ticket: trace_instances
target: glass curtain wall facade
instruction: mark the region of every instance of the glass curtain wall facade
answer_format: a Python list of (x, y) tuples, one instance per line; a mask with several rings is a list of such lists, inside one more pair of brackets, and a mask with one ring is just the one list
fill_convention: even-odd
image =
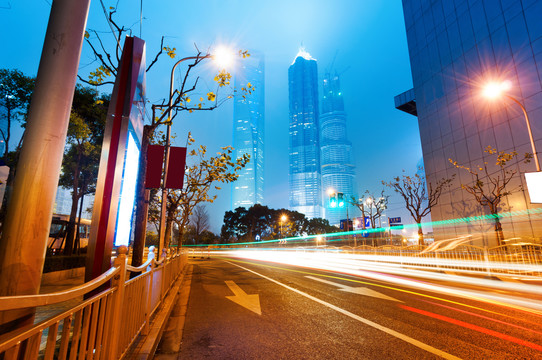
[[(347, 219), (347, 214), (346, 207), (340, 208), (339, 207), (331, 208), (329, 202), (329, 196), (328, 192), (331, 188), (334, 192), (342, 192), (349, 200), (351, 196), (358, 196), (354, 193), (356, 188), (355, 175), (355, 169), (352, 158), (352, 144), (347, 138), (346, 114), (344, 110), (344, 103), (340, 85), (340, 80), (338, 74), (332, 75), (326, 72), (323, 81), (322, 114), (320, 118), (321, 129), (320, 133), (321, 149), (321, 161), (322, 187), (324, 199), (325, 217), (332, 225), (339, 225), (341, 219)], [(352, 218), (354, 214), (354, 207), (349, 206), (348, 217)]]
[(319, 129), (318, 79), (317, 62), (307, 52), (301, 50), (288, 70), (289, 88), (289, 199), (290, 209), (305, 214), (306, 218), (322, 217), (323, 210), (322, 205)]
[[(489, 214), (488, 209), (481, 206), (471, 195), (461, 188), (461, 184), (472, 184), (474, 179), (468, 172), (457, 169), (449, 163), (449, 158), (473, 169), (487, 161), (491, 173), (496, 176), (498, 169), (494, 158), (483, 151), (488, 145), (505, 152), (532, 153), (526, 124), (521, 108), (507, 97), (491, 103), (480, 96), (482, 85), (489, 80), (510, 81), (511, 87), (508, 93), (524, 104), (533, 126), (534, 139), (538, 148), (542, 148), (542, 45), (542, 1), (526, 0), (403, 0), (403, 7), (416, 103), (427, 181), (435, 184), (438, 179), (456, 176), (452, 188), (442, 195), (439, 204), (432, 209), (432, 221), (462, 218)], [(505, 241), (541, 242), (542, 230), (539, 205), (530, 203), (523, 173), (536, 170), (533, 161), (527, 164), (520, 161), (509, 162), (508, 170), (518, 171), (507, 188), (514, 191), (504, 199), (499, 208)], [(446, 226), (434, 226), (435, 240), (447, 239), (463, 235), (471, 235), (470, 242), (476, 245), (495, 246), (497, 242), (492, 220), (470, 220)], [(513, 216), (519, 212), (524, 215)]]
[(236, 90), (246, 86), (250, 82), (255, 88), (251, 95), (244, 97), (240, 96), (234, 96), (234, 107), (233, 112), (234, 120), (233, 145), (236, 157), (240, 157), (244, 154), (250, 154), (250, 161), (239, 173), (239, 179), (232, 184), (232, 209), (239, 207), (248, 208), (257, 203), (262, 205), (264, 190), (264, 143), (265, 87), (265, 66), (263, 54), (250, 51), (251, 56), (243, 60), (236, 71), (234, 82)]

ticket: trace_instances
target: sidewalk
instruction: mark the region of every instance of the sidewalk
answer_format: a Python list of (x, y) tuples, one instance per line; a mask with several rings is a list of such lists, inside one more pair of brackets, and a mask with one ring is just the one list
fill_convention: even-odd
[[(43, 306), (37, 308), (34, 322), (35, 324), (61, 313), (75, 306), (83, 301), (83, 295), (74, 299), (59, 303)], [(82, 285), (85, 282), (83, 277), (61, 280), (52, 285), (41, 285), (39, 294), (45, 294), (58, 292), (68, 290), (76, 286)]]

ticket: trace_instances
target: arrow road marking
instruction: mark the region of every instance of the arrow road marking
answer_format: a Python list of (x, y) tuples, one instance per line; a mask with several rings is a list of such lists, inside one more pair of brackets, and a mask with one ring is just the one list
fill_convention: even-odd
[(338, 287), (340, 291), (343, 291), (357, 294), (367, 296), (384, 299), (399, 302), (403, 302), (401, 301), (383, 294), (368, 288), (364, 287), (352, 287), (345, 285), (333, 282), (316, 277), (310, 276), (304, 276), (307, 278)]
[(224, 281), (229, 288), (234, 294), (233, 296), (226, 296), (226, 298), (247, 309), (254, 312), (259, 315), (261, 315), (261, 310), (259, 298), (258, 294), (249, 295), (244, 292), (234, 281)]

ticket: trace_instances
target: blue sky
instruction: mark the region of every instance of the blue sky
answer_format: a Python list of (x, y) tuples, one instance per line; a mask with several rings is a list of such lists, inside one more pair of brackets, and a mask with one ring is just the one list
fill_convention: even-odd
[[(164, 35), (166, 44), (177, 49), (177, 59), (195, 54), (194, 43), (202, 50), (225, 43), (237, 49), (257, 50), (264, 53), (266, 58), (265, 119), (265, 203), (272, 208), (288, 207), (288, 69), (301, 45), (317, 60), (320, 79), (335, 57), (334, 67), (340, 74), (348, 121), (349, 140), (353, 143), (359, 192), (381, 190), (380, 182), (401, 174), (402, 169), (413, 174), (422, 155), (417, 118), (394, 109), (393, 96), (411, 88), (412, 84), (401, 1), (341, 0), (295, 0), (251, 1), (247, 0), (169, 1), (152, 2), (143, 0), (142, 38), (147, 42), (147, 60), (151, 60), (159, 47), (160, 36)], [(0, 32), (2, 36), (2, 51), (0, 55), (0, 68), (18, 68), (28, 75), (36, 75), (50, 9), (51, 0), (0, 0)], [(184, 145), (187, 131), (191, 131), (197, 142), (208, 146), (212, 155), (219, 147), (232, 144), (232, 102), (212, 112), (183, 114), (177, 118), (173, 130), (177, 135), (177, 145)], [(169, 73), (174, 61), (164, 56), (147, 75), (147, 97), (155, 104), (168, 95)], [(140, 2), (120, 0), (118, 4), (118, 23), (132, 28), (135, 36), (140, 36)], [(100, 1), (94, 0), (91, 4), (87, 27), (101, 32), (106, 42), (112, 41)], [(219, 232), (223, 214), (230, 206), (230, 186), (224, 186), (216, 203), (208, 206), (212, 219), (212, 230)], [(86, 44), (81, 57), (80, 74), (85, 78), (96, 66)], [(388, 215), (407, 217), (400, 198), (394, 195), (390, 200)], [(106, 7), (116, 6), (117, 2), (103, 0)]]

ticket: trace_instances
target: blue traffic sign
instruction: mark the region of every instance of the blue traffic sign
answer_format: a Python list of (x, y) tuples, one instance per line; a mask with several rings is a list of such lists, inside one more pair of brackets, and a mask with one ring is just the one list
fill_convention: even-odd
[(389, 220), (389, 224), (400, 223), (401, 223), (401, 217), (390, 217)]

